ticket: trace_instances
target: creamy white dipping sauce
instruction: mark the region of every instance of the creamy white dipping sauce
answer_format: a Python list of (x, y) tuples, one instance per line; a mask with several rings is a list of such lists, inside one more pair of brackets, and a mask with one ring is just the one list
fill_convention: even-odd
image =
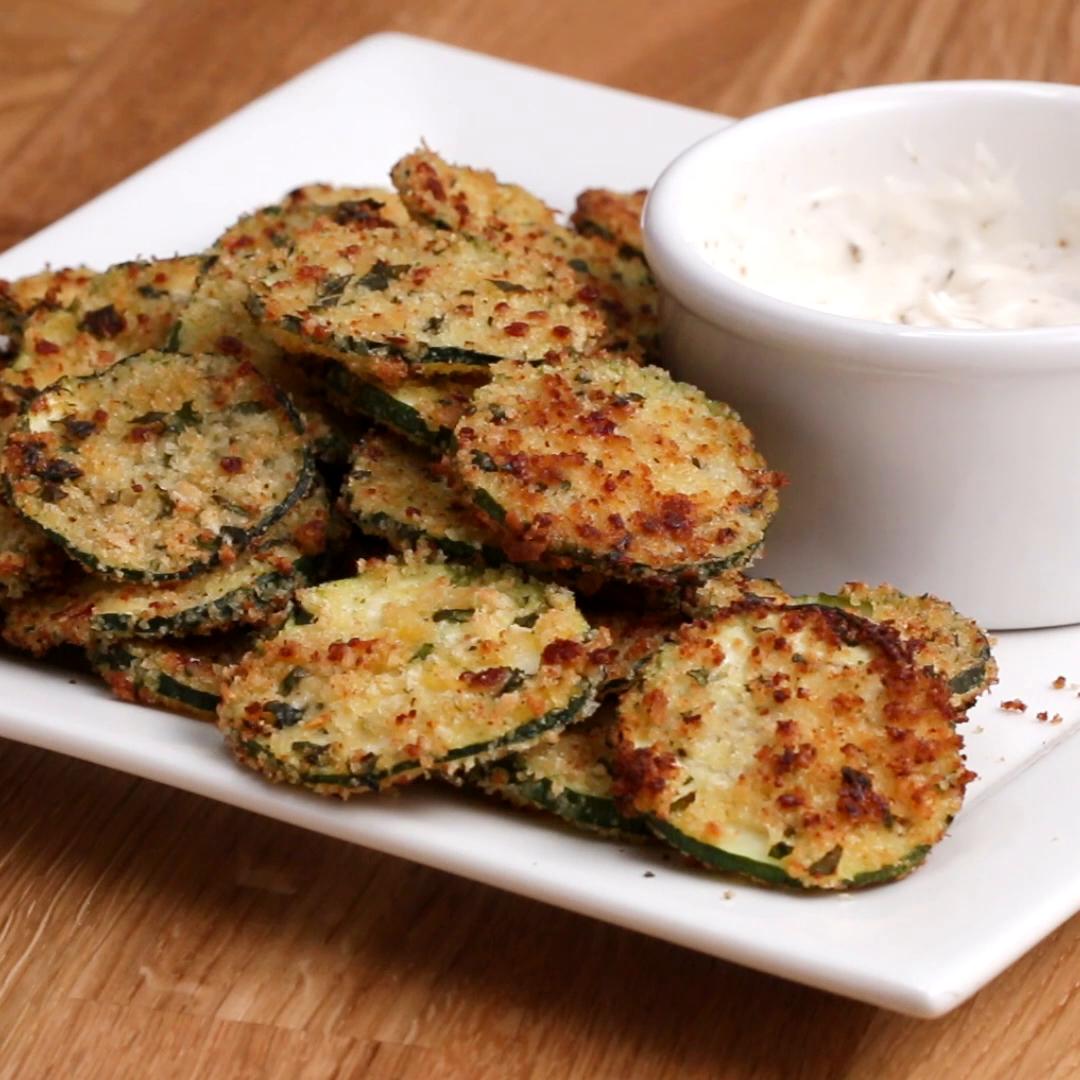
[(1080, 193), (1070, 193), (1056, 206), (1035, 215), (1025, 202), (1011, 174), (1001, 169), (985, 149), (978, 147), (969, 177), (931, 173), (925, 182), (888, 177), (879, 187), (830, 187), (811, 192), (760, 221), (741, 220), (737, 198), (722, 233), (705, 240), (705, 257), (722, 272), (777, 298), (829, 312), (883, 322), (932, 327), (1011, 329), (1080, 324)]

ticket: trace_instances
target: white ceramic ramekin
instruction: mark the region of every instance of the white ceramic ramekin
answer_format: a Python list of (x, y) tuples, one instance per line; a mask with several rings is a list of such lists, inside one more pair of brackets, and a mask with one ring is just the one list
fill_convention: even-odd
[(827, 590), (846, 580), (889, 581), (909, 592), (935, 592), (994, 629), (1048, 626), (1080, 621), (1080, 326), (1025, 330), (956, 330), (892, 325), (826, 313), (771, 297), (726, 275), (707, 260), (703, 246), (738, 199), (752, 202), (757, 211), (831, 184), (881, 184), (886, 176), (911, 177), (914, 158), (947, 171), (969, 172), (980, 142), (1014, 175), (1037, 221), (1068, 192), (1080, 190), (1080, 88), (1022, 82), (952, 82), (880, 87), (834, 94), (785, 106), (739, 122), (693, 146), (672, 163), (652, 190), (645, 212), (646, 249), (664, 293), (664, 333), (673, 371), (740, 409), (770, 464), (790, 476), (760, 570), (797, 592)]

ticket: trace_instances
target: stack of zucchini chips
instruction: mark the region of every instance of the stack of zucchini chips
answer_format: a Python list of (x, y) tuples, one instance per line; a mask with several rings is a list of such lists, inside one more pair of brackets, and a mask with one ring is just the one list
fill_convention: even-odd
[(390, 190), (307, 186), (235, 223), (202, 255), (41, 273), (0, 290), (0, 408), (4, 439), (0, 571), (5, 641), (36, 656), (77, 648), (119, 697), (216, 721), (233, 756), (268, 778), (343, 797), (437, 776), (613, 837), (659, 838), (704, 865), (787, 886), (842, 888), (897, 878), (918, 864), (958, 810), (969, 778), (956, 725), (995, 673), (985, 634), (942, 601), (853, 585), (834, 595), (795, 597), (742, 573), (760, 553), (782, 478), (767, 468), (739, 416), (659, 365), (657, 292), (641, 249), (641, 193), (584, 192), (568, 225), (536, 197), (485, 172), (450, 165), (424, 147), (396, 164)]

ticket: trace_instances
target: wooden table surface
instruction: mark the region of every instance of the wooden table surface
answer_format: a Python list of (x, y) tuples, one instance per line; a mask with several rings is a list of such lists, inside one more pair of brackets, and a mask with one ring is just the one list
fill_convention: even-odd
[[(751, 972), (640, 936), (84, 763), (5, 742), (0, 767), (0, 1071), (4, 1077), (327, 1077), (998, 1077), (1080, 1077), (1080, 918), (1074, 919), (968, 1004), (938, 1022), (914, 1021)], [(977, 76), (1079, 80), (1080, 6), (1070, 0), (783, 0), (442, 0), (2, 0), (0, 21), (0, 249), (31, 233), (275, 84), (363, 35), (386, 29), (407, 31), (673, 101), (738, 115), (812, 93), (875, 82)]]

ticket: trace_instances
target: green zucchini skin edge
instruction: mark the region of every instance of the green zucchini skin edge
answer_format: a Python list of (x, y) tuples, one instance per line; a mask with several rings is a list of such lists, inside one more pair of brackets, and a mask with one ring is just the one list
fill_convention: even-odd
[(360, 514), (346, 510), (346, 514), (362, 532), (384, 538), (395, 545), (414, 547), (423, 542), (432, 544), (454, 561), (479, 562), (491, 566), (500, 565), (506, 561), (505, 555), (498, 549), (487, 545), (475, 546), (464, 541), (431, 535), (419, 528), (398, 520), (385, 512), (365, 513)]
[[(138, 582), (170, 582), (187, 580), (220, 564), (222, 550), (225, 546), (225, 537), (221, 536), (207, 558), (198, 561), (179, 571), (171, 573), (154, 573), (130, 567), (114, 567), (107, 565), (96, 557), (80, 550), (65, 537), (37, 522), (17, 505), (13, 485), (6, 473), (2, 476), (4, 499), (13, 509), (38, 530), (60, 546), (70, 556), (90, 571), (115, 580)], [(246, 530), (234, 529), (230, 535), (241, 541), (241, 550), (272, 527), (302, 499), (309, 494), (317, 476), (314, 458), (306, 446), (302, 451), (302, 460), (293, 491), (261, 520)], [(296, 432), (303, 434), (305, 430), (303, 420), (288, 395), (272, 384), (268, 384)], [(119, 361), (103, 371), (111, 373), (121, 366), (138, 360), (143, 354), (136, 353)], [(75, 378), (72, 383), (81, 383), (96, 379), (100, 373)], [(171, 356), (188, 355), (177, 353), (166, 353), (162, 350), (151, 350)]]
[(216, 714), (217, 707), (220, 702), (219, 696), (184, 685), (170, 676), (163, 674), (158, 677), (156, 692), (163, 697), (173, 699), (212, 716)]
[[(651, 583), (683, 584), (692, 581), (701, 581), (719, 575), (725, 571), (746, 566), (753, 562), (765, 542), (762, 538), (728, 557), (699, 564), (689, 564), (663, 569), (659, 569), (613, 556), (598, 556), (591, 552), (571, 546), (557, 546), (549, 549), (550, 555), (571, 560), (580, 567), (623, 579)], [(473, 488), (471, 494), (475, 507), (498, 525), (506, 525), (507, 511), (485, 488)]]
[[(167, 574), (153, 573), (128, 567), (111, 567), (95, 557), (79, 550), (58, 533), (41, 525), (32, 518), (22, 513), (12, 502), (12, 488), (9, 478), (5, 475), (3, 484), (6, 501), (24, 518), (61, 547), (69, 556), (92, 572), (114, 580), (142, 583), (147, 582), (169, 583), (188, 580), (220, 565), (224, 539), (219, 542), (208, 557), (190, 565), (181, 571)], [(268, 516), (251, 529), (232, 532), (234, 538), (239, 533), (244, 542), (241, 551), (275, 524), (309, 493), (317, 475), (313, 459), (306, 449), (297, 485), (289, 496), (275, 507)]]
[[(153, 685), (146, 686), (150, 693), (170, 701), (174, 701), (210, 719), (214, 718), (220, 700), (219, 696), (187, 685), (164, 673), (159, 673)], [(90, 659), (97, 668), (105, 667), (119, 671), (127, 670), (134, 659), (121, 642), (92, 650)]]
[[(434, 762), (434, 772), (444, 771), (439, 766), (452, 766), (452, 771), (471, 763), (497, 756), (503, 750), (532, 742), (548, 732), (561, 730), (576, 719), (587, 715), (595, 702), (594, 687), (586, 679), (583, 689), (563, 708), (553, 710), (493, 740), (456, 748)], [(265, 760), (272, 778), (307, 787), (325, 787), (352, 790), (378, 791), (387, 781), (405, 774), (423, 775), (426, 769), (418, 760), (399, 762), (387, 769), (369, 769), (360, 772), (344, 774), (304, 773), (273, 755), (261, 744), (252, 739), (232, 740), (234, 745), (241, 748), (248, 756)]]
[[(778, 866), (731, 853), (691, 838), (665, 821), (650, 815), (646, 819), (649, 829), (664, 841), (706, 867), (724, 872), (733, 873), (772, 885), (778, 885), (800, 890), (813, 890), (813, 885), (802, 882), (788, 874)], [(862, 872), (842, 882), (844, 888), (861, 888), (889, 882), (905, 876), (920, 865), (931, 851), (930, 845), (918, 845), (898, 862), (874, 871)]]
[[(500, 356), (451, 346), (422, 346), (422, 352), (411, 354), (382, 342), (355, 337), (348, 334), (332, 333), (320, 341), (320, 345), (328, 345), (339, 352), (365, 357), (400, 359), (415, 367), (445, 368), (450, 372), (463, 367), (472, 369), (488, 367), (514, 355)], [(295, 316), (286, 315), (277, 323), (281, 330), (297, 340), (297, 351), (306, 351), (308, 339), (302, 334), (302, 321)], [(265, 308), (256, 296), (248, 299), (248, 310), (259, 322), (265, 322)]]
[(357, 377), (338, 364), (331, 362), (326, 371), (325, 377), (328, 387), (337, 394), (342, 405), (351, 407), (364, 416), (386, 426), (422, 448), (439, 453), (453, 449), (455, 442), (452, 428), (440, 427), (434, 429), (428, 426), (418, 412), (373, 383)]
[(725, 851), (694, 839), (653, 815), (646, 816), (647, 827), (661, 839), (701, 864), (713, 869), (745, 876), (770, 884), (803, 890), (803, 884), (777, 866)]
[(132, 615), (118, 612), (91, 615), (91, 629), (98, 634), (151, 638), (174, 635), (179, 636), (209, 632), (251, 620), (249, 613), (256, 614), (271, 610), (280, 602), (286, 601), (296, 589), (315, 575), (322, 561), (317, 557), (306, 557), (295, 562), (291, 574), (269, 569), (253, 581), (209, 602), (165, 616), (153, 616), (141, 619)]
[[(986, 684), (987, 668), (993, 657), (991, 648), (987, 645), (982, 651), (977, 661), (970, 667), (960, 672), (947, 682), (951, 694), (957, 697), (963, 697)], [(858, 610), (862, 605), (852, 605), (844, 596), (823, 593), (810, 597), (800, 598), (795, 602), (803, 602), (838, 608), (844, 610), (851, 611), (873, 621), (872, 615), (866, 610)]]
[[(530, 778), (527, 774), (511, 772), (511, 779), (505, 784), (486, 786), (481, 778), (480, 783), (484, 790), (516, 803), (526, 803), (547, 811), (574, 825), (594, 832), (640, 839), (651, 834), (641, 818), (628, 818), (620, 814), (613, 799), (584, 794), (567, 788), (555, 793), (551, 780)], [(499, 767), (513, 769), (513, 763), (499, 762)]]

